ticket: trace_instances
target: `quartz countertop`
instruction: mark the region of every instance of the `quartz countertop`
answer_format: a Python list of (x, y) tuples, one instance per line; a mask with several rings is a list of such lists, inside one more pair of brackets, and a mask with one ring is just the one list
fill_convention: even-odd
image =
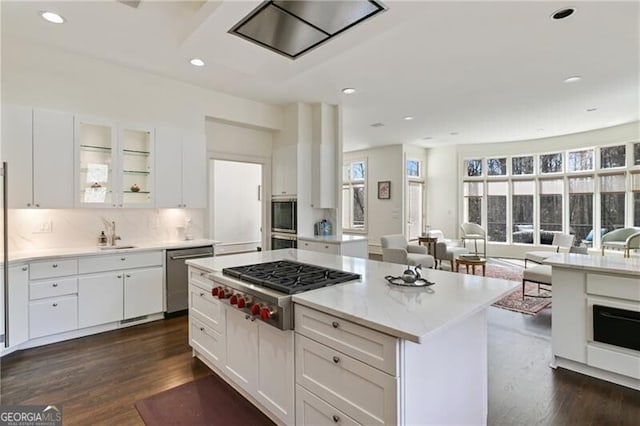
[(106, 248), (102, 249), (97, 246), (90, 247), (68, 248), (35, 249), (9, 252), (9, 262), (23, 262), (47, 258), (71, 257), (119, 253), (126, 253), (142, 251), (185, 248), (212, 245), (216, 245), (218, 241), (206, 239), (198, 239), (194, 240), (172, 240), (148, 243), (122, 242), (117, 246), (124, 246), (131, 245), (135, 247), (131, 248), (122, 249), (112, 248)]
[(369, 237), (358, 235), (343, 235), (341, 236), (332, 235), (324, 236), (310, 236), (300, 235), (296, 238), (299, 240), (315, 241), (319, 242), (334, 243), (347, 243), (361, 241), (367, 241)]
[(519, 286), (520, 282), (428, 269), (422, 270), (423, 277), (437, 284), (427, 288), (411, 288), (389, 285), (384, 277), (388, 275), (399, 276), (407, 266), (357, 258), (291, 249), (278, 250), (191, 260), (186, 262), (212, 272), (212, 276), (221, 275), (221, 268), (286, 259), (360, 274), (362, 279), (293, 295), (292, 301), (396, 337), (420, 343), (434, 333), (438, 333), (484, 309)]
[(629, 275), (640, 276), (640, 258), (637, 257), (625, 258), (621, 256), (609, 256), (587, 255), (571, 253), (560, 253), (552, 256), (544, 260), (544, 263), (553, 266), (571, 269), (577, 269), (598, 272), (604, 272), (623, 275)]

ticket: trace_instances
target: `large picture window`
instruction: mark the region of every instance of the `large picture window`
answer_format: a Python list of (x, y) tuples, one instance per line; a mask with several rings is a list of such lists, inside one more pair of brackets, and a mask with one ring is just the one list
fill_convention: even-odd
[(569, 193), (569, 219), (570, 233), (575, 235), (575, 244), (578, 245), (583, 242), (591, 245), (593, 236), (593, 205), (594, 179), (591, 175), (586, 177), (573, 177), (568, 179)]
[(545, 179), (540, 181), (539, 209), (540, 225), (540, 244), (551, 244), (553, 239), (553, 231), (562, 231), (563, 201), (563, 179)]
[(603, 233), (609, 232), (615, 229), (623, 228), (625, 221), (625, 175), (621, 173), (619, 174), (600, 176), (600, 194), (601, 228)]
[(512, 232), (512, 241), (516, 243), (533, 244), (534, 224), (533, 220), (534, 212), (534, 202), (535, 184), (533, 180), (527, 180), (525, 181), (513, 181), (512, 209), (512, 221), (513, 227)]
[(464, 221), (478, 224), (482, 224), (482, 205), (484, 182), (464, 182)]
[(508, 181), (504, 181), (496, 182), (492, 181), (487, 183), (487, 231), (489, 241), (506, 242), (507, 224), (506, 222), (507, 206)]
[(342, 209), (342, 217), (343, 227), (348, 230), (366, 230), (366, 217), (365, 213), (366, 199), (366, 160), (355, 161), (347, 162), (343, 166)]
[(600, 167), (604, 169), (611, 168), (625, 167), (626, 163), (626, 145), (620, 145), (618, 146), (604, 147), (600, 149)]
[(534, 172), (534, 156), (522, 156), (520, 157), (512, 157), (512, 175), (532, 175)]
[(640, 172), (632, 174), (632, 182), (633, 204), (633, 226), (640, 227)]
[(540, 173), (544, 174), (551, 173), (557, 173), (563, 171), (563, 157), (562, 153), (554, 153), (552, 154), (544, 154), (539, 156), (540, 160)]

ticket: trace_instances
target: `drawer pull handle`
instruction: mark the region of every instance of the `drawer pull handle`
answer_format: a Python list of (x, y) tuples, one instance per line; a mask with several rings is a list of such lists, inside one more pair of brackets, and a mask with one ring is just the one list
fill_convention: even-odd
[(119, 260), (124, 261), (127, 259), (124, 257), (123, 257)]
[(22, 271), (27, 271), (28, 270), (27, 266), (23, 266), (22, 269)]
[(130, 274), (126, 274), (126, 277), (129, 278), (132, 276)]
[(200, 295), (202, 297), (204, 297), (204, 293), (201, 292)]
[(206, 275), (206, 273), (204, 272), (200, 272), (200, 276), (202, 277)]
[(336, 365), (337, 364), (340, 362), (340, 358), (337, 356), (333, 356), (333, 361)]
[(204, 327), (200, 327), (200, 331), (204, 332), (205, 331)]
[(59, 305), (57, 303), (53, 303), (53, 307), (57, 307)]
[(57, 283), (53, 283), (52, 286), (54, 287), (58, 287), (58, 284)]
[(245, 316), (245, 320), (248, 320), (251, 316), (247, 314)]
[(333, 415), (332, 418), (335, 423), (338, 423), (340, 419), (340, 417), (336, 415)]
[(333, 328), (337, 328), (336, 329), (339, 327), (339, 323), (335, 321), (333, 322), (332, 323)]
[(58, 266), (59, 265), (55, 263), (53, 264), (52, 265), (53, 268), (57, 268)]
[(327, 245), (325, 245), (325, 249), (328, 249), (330, 247)]
[(117, 278), (120, 278), (118, 279), (122, 278), (122, 275), (117, 275)]

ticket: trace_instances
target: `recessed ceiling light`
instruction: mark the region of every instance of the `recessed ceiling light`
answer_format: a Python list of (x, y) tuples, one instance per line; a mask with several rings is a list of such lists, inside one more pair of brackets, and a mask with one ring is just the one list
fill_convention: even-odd
[(450, 135), (455, 136), (459, 134), (458, 132), (450, 132)]
[(581, 80), (581, 77), (576, 75), (577, 76), (572, 76), (568, 77), (563, 80), (564, 83), (571, 83), (576, 82)]
[(65, 22), (65, 20), (62, 16), (57, 14), (53, 12), (45, 11), (41, 11), (43, 12), (40, 12), (41, 17), (49, 22), (57, 24), (60, 24)]
[(425, 136), (427, 137), (423, 137), (422, 140), (430, 140), (434, 138), (430, 136)]
[(561, 20), (566, 18), (570, 16), (575, 12), (575, 8), (564, 8), (556, 11), (551, 15), (551, 18), (555, 20)]
[(374, 123), (369, 126), (373, 127), (383, 127), (384, 125), (383, 123), (379, 122), (375, 123)]
[(348, 95), (352, 94), (356, 92), (356, 89), (352, 88), (343, 88), (342, 91), (343, 93)]
[(544, 128), (538, 128), (537, 131), (539, 132), (544, 131)]
[(406, 121), (410, 121), (414, 119), (414, 117), (412, 116), (405, 116), (403, 119)]
[(599, 108), (593, 107), (591, 108), (587, 108), (586, 111), (588, 112), (592, 112), (597, 110)]
[(196, 58), (194, 58), (190, 60), (190, 63), (195, 66), (201, 67), (205, 65), (205, 63), (202, 59)]

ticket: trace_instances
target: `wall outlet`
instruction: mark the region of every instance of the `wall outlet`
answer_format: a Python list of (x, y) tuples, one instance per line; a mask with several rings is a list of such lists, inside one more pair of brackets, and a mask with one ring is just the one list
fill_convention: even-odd
[(52, 233), (52, 221), (50, 220), (46, 220), (39, 223), (35, 224), (33, 231), (34, 235), (36, 233)]

